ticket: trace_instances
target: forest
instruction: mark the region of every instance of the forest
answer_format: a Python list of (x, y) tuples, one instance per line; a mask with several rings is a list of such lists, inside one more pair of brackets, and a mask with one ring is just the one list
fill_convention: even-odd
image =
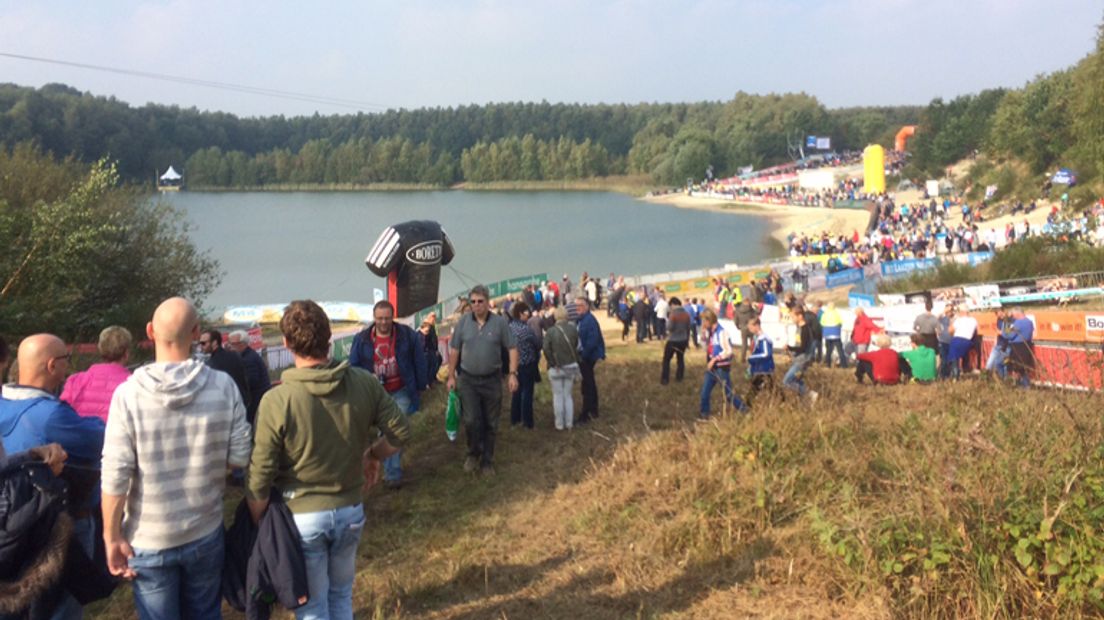
[(980, 152), (988, 159), (984, 168), (1007, 195), (1034, 191), (1043, 175), (1060, 165), (1076, 170), (1080, 183), (1071, 196), (1076, 204), (1091, 200), (1104, 173), (1104, 55), (1104, 39), (1099, 34), (1095, 49), (1073, 67), (1035, 78), (1020, 88), (987, 90), (947, 100), (936, 98), (927, 105), (828, 109), (813, 96), (803, 93), (757, 95), (738, 91), (730, 101), (638, 104), (504, 103), (337, 115), (241, 117), (226, 113), (151, 104), (140, 107), (57, 84), (34, 88), (0, 83), (0, 143), (9, 149), (25, 141), (57, 157), (88, 163), (110, 158), (124, 181), (147, 184), (171, 164), (184, 173), (189, 188), (259, 188), (283, 185), (363, 185), (391, 183), (449, 186), (463, 182), (570, 180), (615, 175), (645, 175), (656, 185), (679, 186), (688, 178), (701, 179), (709, 167), (721, 178), (747, 166), (759, 168), (795, 159), (806, 135), (830, 136), (835, 151), (860, 150), (873, 142), (889, 147), (901, 125), (918, 124), (904, 176), (916, 180), (940, 175), (947, 165)]
[(900, 125), (915, 122), (923, 109), (917, 106), (829, 109), (807, 94), (757, 95), (738, 93), (728, 102), (595, 105), (556, 103), (509, 103), (323, 116), (242, 118), (226, 113), (159, 105), (134, 107), (114, 98), (83, 93), (62, 84), (33, 88), (0, 83), (0, 143), (10, 146), (28, 141), (47, 152), (89, 163), (105, 158), (116, 161), (120, 175), (130, 182), (151, 183), (156, 173), (172, 165), (185, 174), (189, 188), (239, 188), (286, 184), (333, 184), (416, 183), (445, 186), (464, 181), (554, 180), (625, 174), (647, 174), (658, 184), (679, 184), (687, 178), (701, 178), (709, 165), (720, 175), (744, 166), (762, 167), (790, 160), (806, 134), (831, 136), (836, 150), (860, 149), (870, 142), (888, 143)]

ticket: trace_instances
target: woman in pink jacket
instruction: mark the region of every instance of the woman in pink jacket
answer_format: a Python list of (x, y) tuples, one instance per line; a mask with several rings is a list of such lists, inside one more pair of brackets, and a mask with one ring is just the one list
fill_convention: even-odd
[(128, 329), (118, 326), (110, 326), (100, 332), (98, 347), (102, 362), (93, 365), (83, 372), (75, 373), (67, 379), (60, 398), (69, 403), (78, 414), (85, 417), (98, 417), (106, 423), (108, 416), (108, 410), (115, 389), (132, 374), (125, 366), (128, 361), (132, 337)]

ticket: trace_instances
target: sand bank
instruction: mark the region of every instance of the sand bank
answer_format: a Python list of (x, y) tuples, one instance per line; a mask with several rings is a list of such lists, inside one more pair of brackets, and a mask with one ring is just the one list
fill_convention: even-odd
[(641, 199), (650, 202), (684, 208), (720, 212), (756, 215), (769, 218), (775, 227), (771, 235), (785, 247), (787, 243), (786, 237), (790, 232), (818, 235), (826, 231), (831, 234), (845, 234), (849, 236), (855, 231), (864, 234), (869, 221), (869, 214), (866, 210), (852, 209), (834, 209), (766, 204), (746, 204), (730, 200), (702, 197), (694, 197), (683, 194), (670, 194), (661, 196), (652, 196)]

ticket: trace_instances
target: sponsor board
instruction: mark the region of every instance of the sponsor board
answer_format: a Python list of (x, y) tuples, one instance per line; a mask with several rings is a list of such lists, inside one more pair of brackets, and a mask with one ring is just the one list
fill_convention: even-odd
[(864, 277), (864, 273), (862, 269), (848, 269), (826, 275), (826, 284), (827, 288), (833, 288), (862, 281)]
[(1104, 334), (1104, 315), (1095, 315), (1085, 314), (1085, 330), (1087, 334), (1097, 335)]

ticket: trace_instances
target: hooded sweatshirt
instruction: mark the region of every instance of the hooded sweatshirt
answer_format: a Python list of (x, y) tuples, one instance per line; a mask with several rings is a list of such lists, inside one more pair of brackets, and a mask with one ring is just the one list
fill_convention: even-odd
[(267, 392), (261, 402), (257, 415), (257, 429), (246, 489), (248, 497), (255, 500), (268, 499), (273, 485), (278, 489), (292, 513), (299, 514), (331, 510), (360, 503), (364, 481), (362, 460), (364, 452), (383, 434), (392, 446), (400, 447), (411, 435), (407, 419), (373, 374), (344, 362), (331, 362), (321, 366), (287, 369), (281, 376), (282, 384)]
[(230, 376), (193, 359), (184, 362), (156, 363), (141, 367), (115, 391), (111, 402), (103, 452), (102, 483), (103, 493), (127, 496), (122, 532), (133, 547), (153, 550), (167, 549), (196, 541), (222, 526), (225, 482), (227, 466), (243, 467), (249, 461), (251, 432), (238, 388)]

